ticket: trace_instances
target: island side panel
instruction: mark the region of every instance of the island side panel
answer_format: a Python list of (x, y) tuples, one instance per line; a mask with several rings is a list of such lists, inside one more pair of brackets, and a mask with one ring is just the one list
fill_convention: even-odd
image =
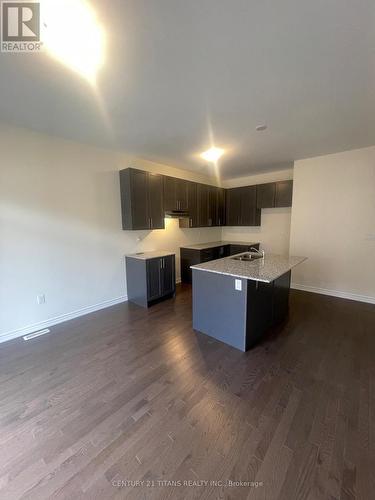
[(246, 327), (246, 350), (252, 348), (262, 337), (273, 324), (273, 310), (274, 288), (274, 282), (267, 283), (250, 280), (248, 280), (247, 285), (248, 286), (247, 293)]
[(128, 300), (139, 305), (143, 307), (148, 307), (147, 298), (146, 260), (143, 260), (134, 258), (126, 257), (126, 272), (127, 290)]
[(192, 289), (193, 299), (193, 328), (214, 338), (230, 345), (245, 352), (245, 342), (247, 290), (247, 280), (240, 279), (242, 290), (235, 290), (235, 284), (236, 278), (229, 276), (192, 269), (193, 285)]
[(275, 325), (281, 322), (288, 316), (289, 310), (289, 297), (291, 277), (291, 270), (278, 278), (274, 282), (274, 291), (273, 314), (273, 324)]

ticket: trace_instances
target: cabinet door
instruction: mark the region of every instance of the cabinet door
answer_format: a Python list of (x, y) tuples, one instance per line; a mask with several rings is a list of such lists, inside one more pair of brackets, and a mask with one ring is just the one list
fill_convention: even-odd
[(188, 208), (188, 186), (189, 182), (181, 179), (175, 179), (176, 183), (176, 196), (177, 210), (187, 210)]
[(223, 188), (218, 188), (218, 196), (217, 194), (218, 200), (217, 221), (217, 225), (220, 226), (224, 226), (225, 224), (225, 189)]
[(201, 263), (208, 262), (212, 260), (214, 260), (215, 256), (214, 255), (214, 250), (213, 248), (209, 248), (200, 251), (200, 261)]
[(150, 229), (164, 229), (164, 215), (163, 192), (163, 176), (156, 174), (151, 174), (150, 172), (148, 180), (149, 206)]
[(140, 170), (132, 169), (130, 170), (131, 200), (132, 224), (132, 230), (149, 229), (150, 227), (148, 197), (148, 173)]
[(147, 297), (148, 301), (150, 301), (159, 298), (162, 294), (161, 280), (162, 262), (162, 258), (158, 258), (152, 259), (146, 261), (147, 271)]
[(175, 261), (174, 256), (169, 256), (161, 258), (161, 295), (166, 295), (174, 292), (175, 288)]
[(240, 187), (241, 210), (240, 222), (241, 226), (252, 226), (256, 225), (256, 186), (249, 186), (241, 188)]
[(226, 191), (226, 226), (236, 226), (240, 225), (241, 203), (241, 199), (240, 192), (241, 188), (231, 188)]
[(247, 245), (243, 245), (237, 244), (239, 245), (234, 244), (230, 244), (229, 247), (229, 255), (235, 255), (241, 253), (248, 252), (250, 247)]
[(204, 227), (209, 226), (209, 186), (202, 184), (198, 184), (197, 188), (198, 204), (198, 213), (199, 227)]
[(198, 209), (197, 188), (197, 184), (193, 182), (187, 182), (187, 188), (188, 204), (187, 208), (189, 215), (189, 227), (198, 227), (199, 222), (198, 219)]
[(229, 249), (229, 245), (222, 245), (224, 246), (215, 247), (213, 250), (213, 260), (218, 259), (225, 257), (229, 255), (228, 251)]
[(261, 184), (256, 186), (257, 202), (257, 209), (268, 208), (273, 208), (275, 205), (275, 195), (276, 183), (268, 183), (266, 184)]
[(167, 211), (178, 210), (177, 203), (177, 186), (176, 179), (172, 177), (164, 176), (164, 209)]
[(292, 179), (287, 181), (281, 181), (276, 183), (275, 203), (275, 207), (291, 207), (292, 205), (293, 183)]
[(209, 206), (208, 225), (211, 226), (217, 226), (218, 224), (218, 190), (215, 186), (210, 186), (209, 189)]

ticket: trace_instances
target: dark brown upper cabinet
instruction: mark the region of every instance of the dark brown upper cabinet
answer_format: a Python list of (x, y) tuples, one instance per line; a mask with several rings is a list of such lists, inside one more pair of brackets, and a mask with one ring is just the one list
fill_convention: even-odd
[(220, 226), (259, 226), (261, 222), (261, 208), (290, 207), (292, 202), (293, 181), (289, 180), (250, 186), (226, 189), (147, 172), (130, 168), (120, 171), (122, 215), (124, 229), (157, 229), (164, 228), (164, 217), (166, 211), (176, 212), (172, 215), (179, 217), (180, 228)]
[(292, 200), (293, 182), (291, 179), (286, 181), (281, 181), (272, 183), (262, 184), (256, 186), (257, 192), (257, 208), (259, 209), (263, 208), (286, 207), (290, 207), (292, 204)]
[(231, 226), (260, 226), (260, 210), (257, 209), (256, 202), (256, 186), (245, 186), (247, 187), (232, 188), (227, 190), (226, 205), (226, 225)]
[(218, 226), (218, 188), (213, 186), (209, 186), (209, 204), (208, 225), (211, 226)]
[(150, 173), (148, 175), (148, 203), (149, 207), (150, 227), (152, 229), (160, 229), (165, 227), (164, 222), (164, 210), (163, 187), (163, 176), (158, 174)]
[(265, 184), (261, 184), (256, 186), (257, 196), (257, 209), (268, 208), (273, 208), (275, 205), (275, 201), (276, 183), (267, 183)]
[(224, 225), (225, 221), (225, 189), (217, 187), (210, 186), (209, 193), (209, 225), (214, 226), (220, 226)]
[(187, 211), (189, 216), (188, 218), (184, 217), (179, 219), (179, 228), (194, 228), (199, 227), (198, 208), (198, 202), (197, 183), (192, 182), (188, 181), (187, 184)]
[(241, 198), (239, 188), (232, 188), (226, 190), (226, 225), (231, 226), (236, 226), (240, 225), (241, 209)]
[(217, 225), (220, 226), (224, 226), (225, 224), (226, 213), (225, 206), (225, 189), (223, 188), (217, 188), (218, 206), (218, 212)]
[(288, 180), (286, 181), (281, 181), (276, 183), (275, 202), (275, 207), (292, 207), (293, 185), (293, 180)]
[(170, 177), (164, 176), (164, 207), (165, 211), (186, 211), (188, 207), (188, 181), (181, 179)]
[(211, 225), (209, 219), (210, 219), (209, 200), (209, 195), (211, 186), (203, 184), (198, 184), (197, 187), (198, 217), (198, 221), (199, 227), (206, 227)]
[(135, 169), (129, 168), (120, 171), (120, 184), (121, 196), (122, 218), (122, 225), (124, 230), (164, 229), (163, 184), (163, 176)]
[(240, 225), (245, 226), (260, 226), (260, 218), (261, 212), (257, 209), (256, 202), (256, 186), (248, 186), (240, 188), (241, 202)]

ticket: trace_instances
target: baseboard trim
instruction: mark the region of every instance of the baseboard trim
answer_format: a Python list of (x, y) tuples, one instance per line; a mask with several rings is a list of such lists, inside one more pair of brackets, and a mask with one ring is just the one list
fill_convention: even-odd
[(291, 288), (298, 290), (305, 291), (342, 298), (357, 301), (368, 303), (375, 304), (375, 297), (368, 296), (346, 292), (339, 291), (316, 287), (301, 284), (291, 283)]
[(93, 312), (127, 301), (128, 297), (124, 295), (117, 298), (108, 300), (67, 313), (36, 323), (14, 330), (0, 334), (0, 343), (15, 339), (42, 329), (49, 328), (63, 322), (80, 317)]

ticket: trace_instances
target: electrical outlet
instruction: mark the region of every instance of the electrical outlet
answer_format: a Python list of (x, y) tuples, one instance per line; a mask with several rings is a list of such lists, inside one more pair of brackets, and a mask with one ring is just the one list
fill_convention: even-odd
[(239, 279), (235, 279), (235, 290), (240, 291), (242, 291), (242, 281)]
[(45, 294), (41, 294), (37, 295), (37, 303), (40, 305), (45, 304), (46, 300), (45, 298)]

